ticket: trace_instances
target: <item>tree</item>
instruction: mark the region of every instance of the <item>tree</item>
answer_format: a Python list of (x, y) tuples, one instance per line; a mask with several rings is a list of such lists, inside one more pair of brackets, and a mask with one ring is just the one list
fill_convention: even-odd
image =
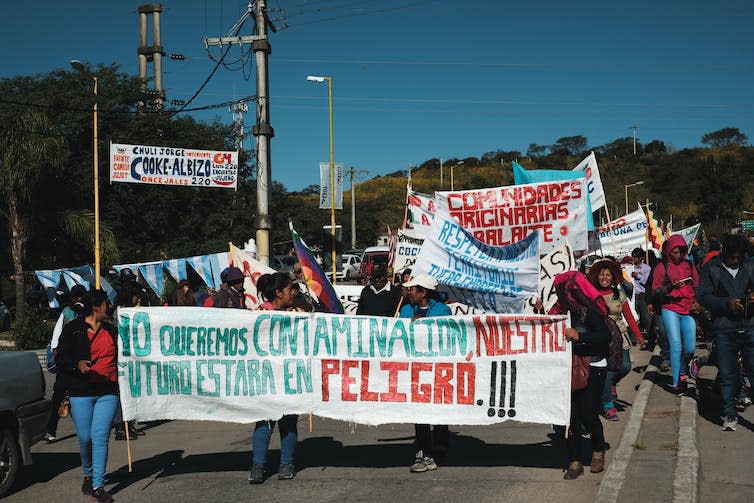
[(529, 145), (527, 151), (527, 157), (539, 157), (545, 155), (547, 151), (550, 147), (545, 145), (539, 145), (534, 143)]
[(710, 145), (717, 148), (722, 148), (730, 146), (741, 146), (745, 145), (748, 139), (746, 135), (740, 132), (738, 128), (732, 128), (728, 127), (702, 135), (701, 144)]
[(26, 247), (31, 230), (32, 215), (39, 205), (35, 192), (40, 183), (49, 171), (60, 168), (67, 152), (64, 140), (54, 129), (45, 113), (33, 110), (26, 110), (12, 118), (0, 135), (0, 192), (7, 203), (7, 209), (0, 209), (0, 213), (8, 220), (11, 233), (11, 246), (16, 295), (16, 317), (23, 316), (25, 306), (23, 264)]
[(581, 156), (586, 150), (587, 138), (580, 135), (564, 137), (557, 140), (553, 146), (551, 151), (572, 156)]

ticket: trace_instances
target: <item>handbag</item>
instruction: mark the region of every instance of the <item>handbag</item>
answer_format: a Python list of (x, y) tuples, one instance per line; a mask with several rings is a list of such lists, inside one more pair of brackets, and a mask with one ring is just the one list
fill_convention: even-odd
[(58, 408), (58, 413), (59, 417), (64, 418), (70, 416), (70, 400), (67, 394), (61, 402)]
[(589, 366), (592, 357), (579, 355), (572, 353), (571, 386), (571, 391), (578, 391), (587, 388), (589, 375), (590, 371)]

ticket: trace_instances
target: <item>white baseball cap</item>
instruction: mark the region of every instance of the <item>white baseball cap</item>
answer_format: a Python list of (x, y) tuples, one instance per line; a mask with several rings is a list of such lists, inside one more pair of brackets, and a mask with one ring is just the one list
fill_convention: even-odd
[(424, 273), (421, 273), (411, 279), (407, 282), (402, 285), (406, 287), (420, 286), (426, 289), (431, 290), (436, 290), (438, 285), (437, 280), (428, 274)]

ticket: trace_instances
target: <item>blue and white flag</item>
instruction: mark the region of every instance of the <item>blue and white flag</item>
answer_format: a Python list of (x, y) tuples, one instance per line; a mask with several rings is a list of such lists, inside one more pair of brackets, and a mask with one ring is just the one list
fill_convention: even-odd
[(230, 259), (229, 252), (222, 252), (208, 255), (211, 266), (214, 289), (218, 290), (220, 289), (222, 282), (220, 275), (222, 271), (230, 266)]
[(58, 287), (62, 278), (62, 274), (60, 270), (44, 270), (40, 271), (36, 271), (35, 274), (40, 283), (44, 288), (48, 298), (48, 303), (51, 308), (56, 308), (60, 307), (59, 303), (56, 296)]
[(139, 265), (139, 272), (152, 290), (161, 298), (164, 296), (164, 284), (163, 265), (162, 261), (149, 263)]
[(194, 269), (207, 286), (215, 285), (212, 272), (212, 266), (208, 255), (201, 256), (197, 256), (186, 258), (186, 263)]
[(187, 279), (186, 260), (182, 258), (178, 259), (163, 260), (163, 266), (168, 272), (173, 279), (177, 282)]

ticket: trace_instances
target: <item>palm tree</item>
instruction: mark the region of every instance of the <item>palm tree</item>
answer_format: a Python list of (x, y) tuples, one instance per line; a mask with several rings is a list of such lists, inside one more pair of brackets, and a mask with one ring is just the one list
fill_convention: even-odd
[(7, 218), (11, 232), (11, 249), (14, 271), (16, 298), (16, 316), (20, 317), (24, 311), (24, 290), (23, 259), (31, 228), (32, 211), (35, 204), (35, 190), (44, 177), (53, 170), (61, 168), (67, 153), (67, 148), (63, 137), (56, 133), (49, 119), (42, 111), (26, 110), (12, 118), (0, 134), (0, 199), (7, 201), (7, 209), (0, 206), (0, 214)]

